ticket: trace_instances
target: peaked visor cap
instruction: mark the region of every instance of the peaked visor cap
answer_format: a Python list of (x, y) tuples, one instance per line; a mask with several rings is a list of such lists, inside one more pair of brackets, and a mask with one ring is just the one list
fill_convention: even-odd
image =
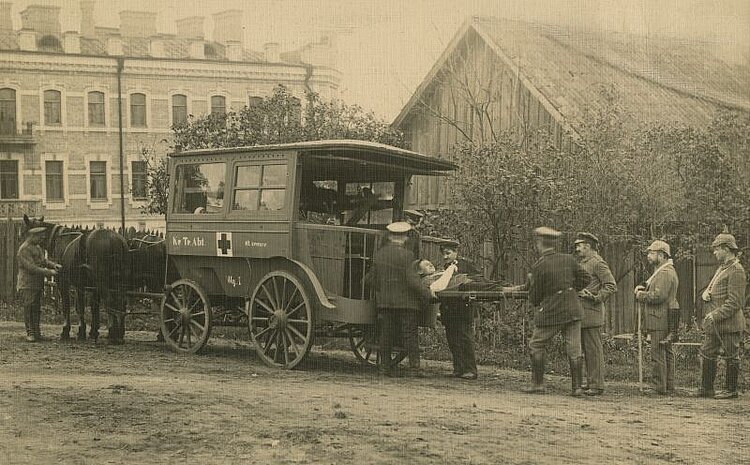
[(549, 227), (544, 226), (536, 228), (533, 232), (535, 236), (553, 239), (559, 239), (562, 234), (561, 232)]
[(412, 229), (411, 225), (407, 222), (394, 222), (389, 224), (386, 228), (390, 233), (397, 234), (405, 234)]
[(577, 234), (574, 244), (583, 243), (589, 243), (593, 245), (596, 245), (600, 243), (599, 239), (594, 235), (590, 233), (585, 232), (581, 232)]

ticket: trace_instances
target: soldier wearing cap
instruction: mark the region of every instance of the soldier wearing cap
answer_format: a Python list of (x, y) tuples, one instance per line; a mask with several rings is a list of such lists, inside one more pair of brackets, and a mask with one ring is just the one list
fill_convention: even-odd
[(424, 303), (435, 296), (421, 280), (414, 266), (415, 256), (404, 245), (411, 226), (405, 222), (395, 222), (387, 226), (389, 241), (375, 252), (371, 268), (365, 279), (372, 284), (380, 325), (380, 355), (379, 372), (384, 375), (393, 376), (395, 367), (391, 359), (394, 333), (400, 328), (409, 360), (409, 375), (420, 376), (420, 359), (418, 335), (418, 313), (423, 307)]
[(407, 234), (406, 248), (411, 251), (417, 259), (421, 258), (421, 236), (418, 230), (422, 222), (424, 215), (420, 212), (416, 210), (403, 210), (403, 218), (410, 224), (411, 228)]
[[(452, 355), (453, 371), (447, 376), (470, 380), (478, 379), (478, 373), (475, 356), (473, 326), (474, 308), (472, 304), (462, 299), (452, 299), (441, 302), (441, 321), (445, 328), (447, 342)], [(454, 240), (445, 240), (439, 244), (444, 261), (444, 268), (455, 267), (454, 274), (479, 275), (480, 272), (472, 262), (458, 255), (459, 242)]]
[[(704, 338), (700, 351), (702, 362), (702, 381), (699, 393), (700, 397), (713, 397), (719, 399), (730, 399), (738, 397), (737, 388), (740, 366), (740, 345), (742, 341), (742, 334), (746, 327), (745, 317), (743, 311), (747, 281), (745, 271), (738, 258), (738, 248), (734, 236), (726, 232), (717, 236), (711, 245), (713, 253), (719, 263), (719, 267), (701, 297), (705, 305), (706, 315), (703, 322)], [(717, 369), (717, 359), (722, 350), (727, 364), (725, 386), (724, 390), (714, 394), (714, 381)]]
[(601, 328), (604, 324), (604, 306), (609, 297), (617, 291), (616, 282), (608, 265), (598, 252), (600, 241), (596, 236), (590, 233), (583, 232), (578, 234), (574, 243), (576, 251), (580, 258), (580, 264), (590, 277), (590, 282), (583, 290), (579, 292), (583, 313), (581, 324), (581, 343), (585, 362), (588, 385), (585, 391), (587, 395), (593, 396), (602, 394), (604, 387), (604, 358), (601, 332)]
[(17, 256), (18, 267), (17, 288), (24, 311), (24, 319), (27, 336), (26, 340), (30, 342), (36, 342), (42, 339), (40, 328), (41, 308), (41, 301), (44, 285), (44, 278), (56, 275), (61, 266), (45, 258), (44, 251), (41, 246), (46, 231), (45, 227), (36, 227), (28, 230), (28, 236), (18, 249)]
[(671, 257), (671, 250), (669, 244), (660, 240), (655, 240), (647, 249), (647, 260), (654, 267), (654, 271), (644, 285), (640, 285), (635, 288), (635, 299), (644, 305), (643, 320), (643, 329), (651, 335), (651, 355), (655, 385), (655, 389), (649, 389), (648, 392), (654, 392), (661, 395), (665, 395), (674, 392), (674, 380), (675, 360), (674, 353), (671, 343), (659, 343), (666, 339), (670, 331), (670, 321), (674, 322), (674, 314), (679, 312), (679, 305), (677, 301), (677, 293), (679, 282)]
[(504, 287), (503, 291), (527, 290), (530, 303), (539, 309), (535, 313), (535, 326), (530, 343), (532, 374), (532, 385), (521, 390), (527, 393), (545, 393), (544, 381), (545, 357), (546, 347), (557, 333), (562, 333), (565, 339), (571, 374), (572, 395), (578, 397), (584, 394), (582, 387), (581, 330), (582, 308), (578, 295), (589, 283), (589, 276), (572, 255), (560, 253), (555, 250), (561, 233), (549, 227), (541, 227), (534, 230), (535, 248), (541, 256), (532, 267), (528, 282), (524, 285), (512, 287)]

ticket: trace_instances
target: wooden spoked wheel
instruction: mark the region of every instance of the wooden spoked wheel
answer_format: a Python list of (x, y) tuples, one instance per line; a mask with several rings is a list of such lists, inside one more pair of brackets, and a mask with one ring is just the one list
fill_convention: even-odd
[(269, 366), (290, 369), (298, 365), (304, 358), (311, 347), (313, 336), (313, 321), (312, 306), (306, 288), (296, 276), (286, 271), (281, 270), (271, 272), (265, 275), (246, 304), (251, 338), (259, 357)]
[[(351, 349), (359, 361), (371, 366), (376, 366), (379, 360), (380, 352), (377, 348), (378, 341), (377, 333), (375, 329), (375, 325), (350, 325), (348, 328), (348, 335)], [(404, 360), (407, 354), (404, 350), (395, 349), (391, 354), (391, 362), (394, 366)]]
[(185, 279), (181, 279), (171, 284), (171, 289), (162, 300), (161, 307), (161, 329), (166, 341), (173, 350), (183, 353), (196, 353), (204, 347), (209, 337), (211, 329), (211, 308), (207, 297), (198, 284), (193, 281)]

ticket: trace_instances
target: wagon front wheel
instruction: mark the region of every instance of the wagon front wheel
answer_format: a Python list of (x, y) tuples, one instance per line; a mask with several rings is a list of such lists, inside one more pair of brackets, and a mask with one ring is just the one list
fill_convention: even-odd
[(311, 302), (306, 288), (296, 276), (286, 271), (274, 271), (265, 275), (254, 291), (251, 299), (247, 301), (247, 310), (251, 339), (260, 358), (269, 366), (290, 369), (298, 365), (304, 358), (311, 347), (313, 336), (313, 319)]
[(211, 329), (211, 309), (207, 297), (198, 284), (193, 281), (185, 279), (180, 279), (172, 284), (170, 289), (162, 299), (161, 308), (161, 330), (166, 342), (173, 350), (183, 353), (196, 353), (204, 347), (209, 337)]

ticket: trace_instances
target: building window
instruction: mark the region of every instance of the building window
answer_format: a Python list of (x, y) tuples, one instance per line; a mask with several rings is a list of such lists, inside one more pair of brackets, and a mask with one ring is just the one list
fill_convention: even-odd
[(19, 184), (18, 161), (12, 160), (4, 160), (0, 162), (0, 199), (19, 199)]
[(147, 125), (146, 116), (146, 98), (145, 94), (139, 93), (135, 93), (130, 95), (131, 101), (130, 105), (131, 115), (131, 126), (136, 127), (144, 127)]
[(187, 123), (187, 96), (178, 94), (172, 96), (172, 121), (173, 125), (179, 125)]
[(58, 52), (62, 53), (63, 49), (61, 44), (58, 38), (52, 35), (44, 35), (38, 42), (38, 47), (41, 51), (50, 52)]
[(56, 90), (46, 90), (44, 93), (44, 117), (45, 125), (61, 125), (61, 93)]
[(226, 98), (223, 96), (211, 96), (211, 115), (224, 115), (226, 112)]
[(16, 94), (15, 90), (8, 88), (2, 88), (0, 91), (0, 134), (16, 134)]
[(105, 107), (104, 92), (93, 91), (88, 93), (88, 118), (90, 126), (103, 126), (105, 123)]
[(64, 192), (63, 161), (45, 161), (45, 167), (46, 197), (47, 201), (64, 201)]
[(259, 165), (237, 166), (235, 173), (235, 186), (232, 206), (232, 210), (253, 210), (274, 211), (283, 210), (285, 205), (285, 195), (287, 179), (287, 164), (274, 164), (272, 165)]
[(145, 199), (147, 196), (147, 161), (133, 161), (131, 164), (131, 194), (133, 199)]
[(107, 179), (106, 162), (102, 161), (90, 161), (90, 196), (92, 200), (107, 200), (108, 197), (107, 192)]
[(255, 96), (250, 96), (249, 98), (249, 102), (248, 104), (249, 108), (260, 107), (263, 103), (263, 97)]
[(206, 43), (204, 46), (204, 56), (208, 59), (215, 59), (219, 56), (218, 52), (216, 48), (217, 47), (212, 44)]

